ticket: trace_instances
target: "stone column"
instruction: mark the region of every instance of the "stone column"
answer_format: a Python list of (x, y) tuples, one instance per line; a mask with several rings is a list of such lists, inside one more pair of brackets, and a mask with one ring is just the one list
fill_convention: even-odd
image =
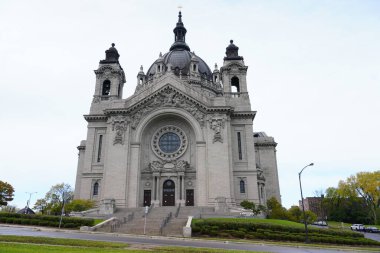
[(182, 176), (181, 177), (182, 181), (181, 179), (182, 185), (181, 183), (182, 197), (183, 203), (185, 203), (185, 194), (184, 179), (184, 175)]
[(128, 207), (131, 208), (138, 207), (139, 185), (140, 178), (139, 175), (139, 165), (140, 157), (139, 159), (140, 149), (140, 143), (132, 143), (131, 146), (131, 156), (129, 172), (128, 182)]
[(180, 177), (177, 172), (177, 177), (175, 181), (176, 181), (175, 186), (176, 201), (175, 205), (177, 206), (180, 202), (181, 204), (181, 196), (180, 191), (181, 193), (180, 182)]
[(161, 184), (160, 181), (161, 181), (160, 178), (160, 174), (157, 178), (157, 183), (156, 187), (157, 186), (156, 190), (157, 194), (157, 197), (156, 202), (157, 206), (160, 206), (160, 201), (161, 197), (160, 190), (161, 189), (160, 184)]
[(206, 143), (202, 141), (203, 142), (197, 142), (196, 145), (196, 169), (197, 173), (196, 188), (196, 197), (195, 201), (196, 205), (201, 206), (207, 206), (208, 202), (208, 190), (207, 186), (208, 176), (208, 172), (206, 168)]
[(156, 177), (157, 176), (153, 175), (153, 182), (152, 189), (152, 193), (151, 202), (153, 199), (153, 202), (156, 198)]

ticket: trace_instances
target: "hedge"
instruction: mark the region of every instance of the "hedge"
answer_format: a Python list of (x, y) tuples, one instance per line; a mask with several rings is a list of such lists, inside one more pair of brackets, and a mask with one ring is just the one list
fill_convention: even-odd
[[(305, 239), (304, 229), (288, 226), (259, 223), (248, 222), (245, 220), (230, 220), (232, 221), (224, 220), (211, 220), (205, 219), (201, 220), (195, 219), (192, 223), (192, 231), (195, 236), (212, 236), (232, 238), (251, 239), (260, 239), (280, 241), (292, 241), (303, 242)], [(379, 242), (365, 238), (363, 234), (349, 231), (338, 231), (326, 229), (309, 228), (309, 238), (311, 242), (316, 243), (341, 244), (350, 245), (357, 245), (380, 246), (380, 242)]]
[[(60, 220), (60, 216), (35, 215), (29, 214), (5, 213), (0, 213), (0, 223), (30, 225), (46, 226), (53, 227), (58, 227)], [(78, 228), (81, 226), (94, 226), (94, 219), (81, 218), (73, 217), (62, 217), (62, 222), (61, 226), (65, 228)]]

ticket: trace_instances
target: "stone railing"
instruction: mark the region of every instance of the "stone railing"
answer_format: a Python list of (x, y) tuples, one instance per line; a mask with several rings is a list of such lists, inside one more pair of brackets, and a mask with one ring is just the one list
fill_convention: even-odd
[(160, 226), (160, 235), (162, 235), (163, 230), (169, 222), (172, 217), (172, 212), (170, 212), (163, 220)]
[(178, 216), (180, 211), (181, 205), (181, 204), (180, 202), (176, 210), (175, 217), (176, 219)]
[(193, 216), (188, 216), (188, 219), (185, 227), (183, 227), (183, 236), (186, 237), (191, 237), (192, 233), (191, 223), (192, 223)]
[(132, 221), (134, 218), (134, 212), (133, 212), (126, 217), (124, 217), (124, 223), (126, 223)]
[(108, 226), (110, 226), (110, 230), (111, 232), (115, 232), (117, 228), (119, 228), (122, 222), (117, 218), (116, 217), (112, 217), (112, 218), (106, 220), (92, 227), (84, 226), (80, 227), (80, 231), (95, 231), (101, 228)]
[(235, 98), (244, 97), (248, 97), (248, 92), (224, 92), (224, 96), (227, 97)]

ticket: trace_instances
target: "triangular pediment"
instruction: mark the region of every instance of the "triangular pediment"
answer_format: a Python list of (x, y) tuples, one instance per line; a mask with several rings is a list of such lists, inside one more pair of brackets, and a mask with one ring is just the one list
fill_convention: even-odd
[(167, 84), (162, 86), (162, 87), (143, 99), (133, 104), (122, 109), (111, 109), (105, 110), (105, 113), (109, 115), (120, 115), (120, 114), (128, 116), (132, 128), (135, 129), (138, 124), (143, 117), (147, 115), (151, 112), (157, 110), (165, 108), (175, 108), (184, 110), (188, 112), (192, 115), (199, 121), (201, 125), (204, 125), (208, 108), (208, 104), (207, 106), (206, 103), (200, 101), (176, 88), (171, 84)]

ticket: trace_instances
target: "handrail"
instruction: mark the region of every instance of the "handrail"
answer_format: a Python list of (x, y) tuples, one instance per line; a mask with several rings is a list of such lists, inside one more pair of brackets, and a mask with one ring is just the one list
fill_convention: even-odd
[(172, 217), (172, 212), (169, 212), (169, 213), (163, 220), (160, 226), (160, 234), (161, 236), (164, 228), (169, 222)]
[(134, 219), (134, 212), (133, 212), (126, 217), (124, 217), (124, 223), (126, 223)]
[(181, 203), (179, 203), (179, 204), (176, 211), (175, 216), (176, 219), (178, 217), (181, 206)]

